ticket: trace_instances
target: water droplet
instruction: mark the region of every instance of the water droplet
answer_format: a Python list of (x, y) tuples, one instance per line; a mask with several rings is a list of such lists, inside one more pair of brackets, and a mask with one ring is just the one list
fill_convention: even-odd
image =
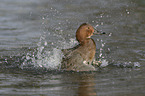
[(102, 57), (102, 53), (100, 53), (99, 57)]
[(104, 59), (104, 60), (101, 61), (102, 63), (100, 67), (104, 67), (108, 66), (108, 61)]
[(139, 62), (134, 62), (134, 67), (140, 67), (141, 66)]
[(112, 36), (112, 33), (109, 33), (109, 36)]
[(99, 25), (98, 23), (95, 27), (95, 28), (99, 26)]
[(46, 47), (47, 43), (46, 40), (44, 44)]
[(108, 48), (108, 51), (110, 51), (110, 48)]

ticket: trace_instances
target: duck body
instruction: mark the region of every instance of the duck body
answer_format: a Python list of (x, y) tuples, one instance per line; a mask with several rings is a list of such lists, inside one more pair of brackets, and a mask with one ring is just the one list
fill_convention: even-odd
[(92, 65), (92, 61), (94, 60), (96, 51), (96, 45), (93, 39), (89, 38), (93, 35), (94, 29), (91, 25), (85, 23), (81, 25), (78, 29), (76, 33), (76, 38), (80, 44), (76, 46), (73, 48), (67, 49), (63, 49), (62, 51), (64, 55), (64, 56), (61, 63), (62, 63), (61, 68), (61, 69), (69, 71), (95, 71), (95, 67), (93, 66)]

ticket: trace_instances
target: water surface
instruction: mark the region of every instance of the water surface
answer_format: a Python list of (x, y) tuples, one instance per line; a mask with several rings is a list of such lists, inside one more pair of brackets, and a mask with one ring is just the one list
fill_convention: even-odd
[[(145, 96), (145, 64), (144, 66), (145, 58), (145, 31), (145, 4), (144, 0), (90, 0), (62, 0), (64, 1), (56, 0), (30, 0), (26, 1), (22, 0), (1, 0), (0, 7), (0, 95), (9, 96), (80, 96)], [(78, 43), (75, 39), (75, 33), (80, 24), (84, 23), (86, 22), (92, 25), (99, 30), (105, 31), (108, 35), (96, 36), (92, 36), (97, 46), (96, 55), (96, 59), (104, 62), (102, 66), (95, 72), (64, 72), (59, 69), (59, 65), (61, 61), (62, 56), (61, 49), (74, 47)]]

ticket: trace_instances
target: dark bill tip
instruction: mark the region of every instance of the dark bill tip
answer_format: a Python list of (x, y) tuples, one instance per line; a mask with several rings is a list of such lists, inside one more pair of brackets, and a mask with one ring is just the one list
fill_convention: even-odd
[(106, 32), (102, 32), (102, 34), (106, 34)]
[(106, 32), (98, 31), (100, 30), (95, 30), (94, 35), (101, 35), (106, 34)]

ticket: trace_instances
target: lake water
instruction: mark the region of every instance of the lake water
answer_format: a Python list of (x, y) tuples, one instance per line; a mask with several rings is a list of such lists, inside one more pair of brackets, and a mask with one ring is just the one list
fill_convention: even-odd
[[(73, 0), (1, 0), (0, 7), (0, 95), (3, 96), (145, 96), (145, 0)], [(103, 63), (99, 69), (98, 67), (96, 72), (65, 72), (59, 69), (61, 59), (63, 56), (61, 49), (74, 47), (78, 43), (75, 39), (75, 33), (80, 24), (84, 23), (86, 22), (92, 25), (99, 30), (101, 30), (107, 33), (106, 35), (96, 36), (92, 36), (97, 46), (96, 55), (96, 59), (102, 61)]]

